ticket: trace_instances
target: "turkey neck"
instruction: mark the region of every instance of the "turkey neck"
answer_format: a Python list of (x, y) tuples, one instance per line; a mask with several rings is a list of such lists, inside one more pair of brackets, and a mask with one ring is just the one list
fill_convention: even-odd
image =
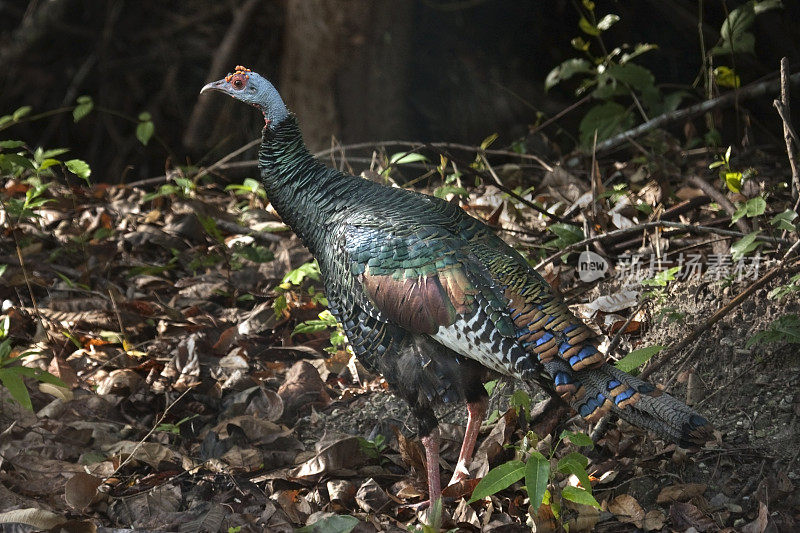
[(346, 204), (346, 198), (354, 196), (357, 186), (356, 180), (363, 183), (365, 180), (344, 174), (317, 161), (309, 152), (305, 145), (295, 116), (291, 114), (273, 129), (268, 127), (264, 129), (259, 155), (259, 165), (261, 180), (271, 204), (284, 222), (290, 226), (315, 256), (321, 245), (326, 222)]

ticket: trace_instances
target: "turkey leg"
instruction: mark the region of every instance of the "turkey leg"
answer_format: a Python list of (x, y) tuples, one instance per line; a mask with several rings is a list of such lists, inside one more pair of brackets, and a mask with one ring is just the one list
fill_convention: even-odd
[(429, 502), (432, 506), (441, 496), (441, 489), (439, 459), (439, 447), (440, 437), (438, 428), (434, 428), (428, 435), (422, 437), (421, 441), (425, 450), (426, 456), (426, 464), (428, 483)]
[(468, 477), (469, 473), (467, 467), (471, 461), (481, 424), (487, 411), (488, 403), (488, 397), (485, 396), (476, 401), (467, 403), (468, 420), (466, 425), (464, 438), (456, 466), (453, 475), (448, 484), (448, 486), (458, 483)]

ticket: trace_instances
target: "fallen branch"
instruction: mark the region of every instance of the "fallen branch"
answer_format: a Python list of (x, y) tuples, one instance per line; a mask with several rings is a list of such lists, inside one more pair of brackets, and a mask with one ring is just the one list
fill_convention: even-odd
[[(734, 237), (741, 238), (747, 234), (741, 232), (708, 226), (685, 224), (676, 222), (660, 220), (648, 222), (617, 230), (612, 231), (604, 234), (591, 237), (567, 246), (541, 261), (535, 267), (537, 270), (564, 254), (573, 251), (580, 249), (593, 242), (611, 240), (624, 235), (658, 227), (668, 227), (680, 229), (689, 233), (700, 234), (717, 234), (729, 237)], [(756, 239), (764, 242), (768, 242), (774, 244), (790, 244), (789, 240), (760, 235), (756, 235)]]
[[(627, 141), (659, 127), (706, 113), (714, 109), (731, 105), (740, 100), (758, 97), (779, 90), (779, 80), (768, 80), (751, 84), (737, 91), (732, 91), (714, 99), (705, 101), (693, 106), (663, 114), (638, 126), (604, 141), (597, 145), (597, 152), (603, 152), (615, 148)], [(791, 83), (800, 83), (800, 73), (796, 73), (788, 78)]]

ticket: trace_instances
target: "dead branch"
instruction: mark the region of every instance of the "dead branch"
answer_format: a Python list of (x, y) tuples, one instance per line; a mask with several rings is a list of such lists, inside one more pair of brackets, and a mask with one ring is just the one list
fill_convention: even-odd
[[(736, 208), (728, 198), (700, 176), (690, 176), (688, 181), (702, 190), (708, 196), (724, 209), (732, 218), (736, 212)], [(744, 219), (741, 218), (736, 221), (736, 225), (742, 232), (746, 234), (752, 231), (750, 227)]]
[(797, 144), (800, 144), (798, 137), (793, 128), (791, 120), (790, 107), (789, 87), (788, 64), (788, 58), (782, 57), (780, 65), (781, 95), (780, 100), (776, 100), (772, 103), (776, 108), (782, 120), (784, 137), (789, 162), (792, 173), (792, 190), (795, 201), (794, 211), (797, 212), (800, 207), (800, 173), (796, 157)]
[[(751, 84), (737, 91), (732, 91), (714, 99), (705, 101), (690, 107), (663, 114), (623, 133), (599, 143), (597, 147), (597, 152), (604, 152), (617, 147), (627, 141), (659, 127), (706, 113), (714, 109), (726, 107), (744, 99), (755, 98), (779, 89), (779, 80), (768, 80)], [(796, 73), (789, 77), (789, 82), (795, 84), (800, 82), (800, 73)]]
[[(617, 230), (591, 237), (565, 247), (557, 252), (546, 258), (538, 263), (535, 268), (539, 269), (565, 253), (580, 249), (593, 242), (600, 241), (612, 240), (624, 235), (658, 227), (667, 227), (676, 228), (694, 234), (717, 234), (732, 237), (741, 238), (747, 234), (741, 232), (708, 226), (687, 224), (661, 220), (648, 222)], [(790, 244), (788, 240), (759, 235), (755, 239), (776, 244)]]

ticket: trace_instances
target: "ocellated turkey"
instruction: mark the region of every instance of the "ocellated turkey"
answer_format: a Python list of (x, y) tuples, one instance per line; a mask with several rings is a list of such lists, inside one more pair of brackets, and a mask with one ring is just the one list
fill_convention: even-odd
[(707, 420), (673, 397), (605, 362), (596, 334), (577, 318), (525, 259), (484, 224), (449, 202), (405, 189), (388, 187), (329, 168), (317, 161), (306, 148), (295, 116), (289, 112), (275, 86), (258, 74), (238, 65), (233, 73), (203, 87), (202, 91), (217, 90), (260, 109), (265, 121), (259, 159), (261, 181), (274, 208), (303, 241), (319, 263), (331, 312), (344, 328), (350, 345), (364, 366), (383, 375), (392, 390), (410, 404), (426, 454), (430, 501), (440, 497), (438, 421), (431, 406), (437, 403), (466, 403), (469, 418), (453, 482), (464, 479), (487, 404), (487, 394), (483, 385), (488, 369), (540, 387), (571, 405), (583, 418), (594, 420), (610, 411), (622, 418), (687, 447), (708, 441), (711, 427)]

